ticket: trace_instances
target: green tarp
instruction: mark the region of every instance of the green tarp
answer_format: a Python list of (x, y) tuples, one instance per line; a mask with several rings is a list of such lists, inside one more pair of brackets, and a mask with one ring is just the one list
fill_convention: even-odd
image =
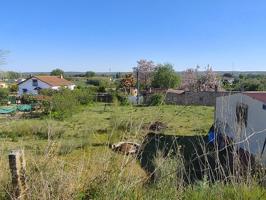
[(0, 107), (0, 114), (9, 114), (15, 112), (16, 112), (17, 109), (16, 106), (8, 106), (4, 107)]
[(22, 112), (27, 112), (31, 111), (32, 107), (33, 106), (26, 104), (22, 104), (24, 105), (19, 105), (17, 106), (17, 110), (21, 111)]
[(9, 114), (13, 113), (17, 111), (26, 112), (30, 112), (32, 110), (32, 106), (27, 104), (21, 104), (23, 105), (11, 106), (6, 106), (0, 107), (0, 114)]

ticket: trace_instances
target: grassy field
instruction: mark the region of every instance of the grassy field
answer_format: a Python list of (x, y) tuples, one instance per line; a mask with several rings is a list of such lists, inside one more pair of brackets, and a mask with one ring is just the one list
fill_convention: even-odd
[[(27, 163), (27, 176), (30, 199), (266, 199), (266, 190), (254, 184), (248, 185), (244, 184), (226, 185), (219, 183), (211, 185), (204, 181), (192, 186), (184, 188), (177, 180), (175, 174), (170, 175), (153, 185), (145, 184), (146, 176), (144, 172), (132, 157), (120, 155), (113, 152), (107, 147), (109, 143), (127, 140), (139, 142), (147, 132), (146, 126), (156, 121), (161, 121), (168, 126), (164, 133), (175, 135), (185, 135), (206, 134), (213, 121), (214, 108), (210, 107), (194, 106), (181, 106), (167, 105), (152, 107), (141, 107), (95, 104), (80, 109), (77, 113), (63, 121), (56, 121), (48, 118), (42, 119), (23, 119), (15, 121), (9, 121), (2, 119), (0, 123), (0, 130), (1, 142), (0, 149), (1, 153), (0, 162), (0, 197), (7, 200), (10, 189), (10, 176), (7, 155), (11, 149), (24, 149)], [(157, 162), (162, 176), (176, 170), (177, 160), (173, 159), (164, 160), (158, 156)]]

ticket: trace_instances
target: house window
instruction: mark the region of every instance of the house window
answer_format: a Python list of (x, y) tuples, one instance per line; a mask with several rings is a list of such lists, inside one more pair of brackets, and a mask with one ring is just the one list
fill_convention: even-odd
[(241, 126), (245, 125), (243, 126), (247, 127), (248, 111), (248, 105), (242, 103), (238, 103), (236, 107), (236, 117), (237, 123)]
[(263, 104), (263, 110), (266, 110), (266, 104)]
[(24, 93), (27, 93), (28, 90), (26, 89), (22, 89), (23, 94)]
[(38, 80), (36, 79), (32, 79), (32, 86), (37, 87), (38, 85)]

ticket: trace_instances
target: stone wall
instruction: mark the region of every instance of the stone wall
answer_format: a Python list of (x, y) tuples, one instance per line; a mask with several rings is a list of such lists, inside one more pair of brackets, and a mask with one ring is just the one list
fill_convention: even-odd
[(211, 106), (215, 106), (216, 102), (216, 97), (225, 96), (227, 96), (231, 94), (240, 93), (238, 92), (211, 92), (205, 91), (207, 92), (185, 92), (181, 94), (180, 94), (169, 92), (166, 93), (166, 97), (165, 100), (166, 104), (186, 105), (198, 105)]

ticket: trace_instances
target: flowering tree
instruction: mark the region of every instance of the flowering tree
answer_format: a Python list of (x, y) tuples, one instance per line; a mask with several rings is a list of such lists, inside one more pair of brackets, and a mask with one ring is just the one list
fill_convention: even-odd
[(147, 89), (151, 84), (152, 79), (152, 75), (154, 71), (155, 67), (155, 65), (153, 61), (149, 61), (144, 59), (140, 59), (142, 60), (137, 61), (137, 67), (133, 68), (134, 76), (137, 80), (137, 72), (138, 74), (138, 79), (141, 86)]
[(182, 76), (181, 83), (181, 89), (185, 90), (186, 91), (193, 91), (197, 90), (198, 73), (198, 68), (194, 69), (192, 68), (190, 68), (188, 69), (182, 73), (181, 78)]
[(213, 68), (208, 65), (206, 70), (203, 75), (203, 76), (200, 77), (198, 81), (198, 84), (200, 91), (216, 91), (221, 89), (220, 84), (220, 82), (217, 75), (212, 69)]
[(212, 69), (213, 68), (208, 65), (205, 71), (200, 76), (198, 71), (199, 67), (195, 68), (197, 69), (191, 69), (193, 68), (187, 69), (184, 73), (183, 71), (182, 78), (181, 89), (188, 91), (217, 91), (221, 89), (220, 82), (217, 75)]

